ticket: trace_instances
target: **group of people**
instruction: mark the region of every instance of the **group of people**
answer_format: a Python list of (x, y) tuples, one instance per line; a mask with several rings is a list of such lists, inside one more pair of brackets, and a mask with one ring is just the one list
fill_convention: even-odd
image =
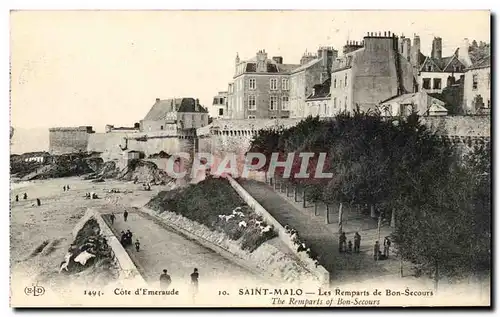
[[(132, 243), (133, 239), (132, 240), (133, 234), (129, 229), (125, 232), (126, 231), (121, 231), (121, 236), (120, 241), (123, 246), (126, 247), (133, 244)], [(138, 239), (137, 238), (134, 244), (137, 252), (141, 251), (140, 250), (140, 243)]]
[(85, 198), (88, 199), (98, 199), (98, 195), (96, 193), (92, 193), (88, 192), (85, 194)]
[[(28, 196), (27, 193), (24, 193), (23, 195), (23, 199), (26, 200), (27, 200)], [(15, 201), (18, 202), (19, 200), (19, 195), (16, 195), (15, 197)]]
[(299, 238), (298, 231), (290, 227), (289, 225), (285, 225), (284, 227), (287, 233), (289, 234), (292, 241), (297, 247), (297, 252), (306, 252), (307, 255), (312, 259), (316, 266), (316, 268), (319, 264), (319, 255), (318, 255), (308, 247), (307, 246), (305, 242), (304, 242)]
[(70, 190), (70, 186), (69, 185), (65, 185), (64, 187), (63, 185), (63, 191), (69, 191)]
[[(41, 206), (41, 200), (38, 198), (36, 198), (36, 204), (37, 206)], [(28, 197), (27, 193), (24, 193), (23, 196), (23, 200), (27, 200), (28, 198)], [(19, 196), (20, 195), (16, 194), (15, 199), (16, 202), (19, 202)], [(35, 204), (31, 205), (34, 206), (35, 206)]]
[(383, 253), (381, 252), (380, 247), (379, 241), (376, 241), (374, 245), (374, 250), (373, 254), (374, 258), (375, 261), (388, 259), (390, 250), (391, 242), (390, 238), (387, 235), (384, 239), (383, 244)]
[[(164, 269), (162, 274), (160, 276), (160, 286), (162, 289), (166, 289), (169, 287), (172, 282), (171, 277), (168, 273), (167, 269)], [(195, 293), (198, 291), (198, 280), (199, 276), (198, 269), (194, 268), (193, 272), (190, 276), (191, 280), (191, 284)]]
[(358, 232), (355, 232), (353, 240), (354, 240), (354, 246), (352, 240), (349, 240), (347, 243), (347, 238), (345, 232), (342, 232), (339, 237), (339, 253), (359, 253), (360, 251), (360, 247), (361, 237)]

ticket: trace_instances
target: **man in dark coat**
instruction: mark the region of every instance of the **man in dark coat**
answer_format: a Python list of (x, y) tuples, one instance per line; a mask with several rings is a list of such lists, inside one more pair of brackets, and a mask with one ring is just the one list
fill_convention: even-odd
[(128, 213), (126, 210), (123, 215), (124, 215), (124, 221), (126, 222), (128, 217)]
[(165, 268), (163, 271), (163, 274), (160, 275), (160, 287), (163, 289), (167, 289), (171, 283), (171, 279), (170, 275), (167, 274), (167, 270)]
[(356, 232), (354, 238), (354, 251), (355, 253), (359, 253), (360, 251), (360, 243), (361, 237), (358, 232)]
[(36, 199), (37, 203), (37, 206), (41, 206), (41, 202), (39, 198)]
[(198, 289), (198, 280), (199, 276), (198, 269), (196, 268), (194, 268), (194, 270), (192, 274), (190, 275), (191, 279), (191, 283), (193, 287), (193, 292), (196, 293), (197, 293)]
[(346, 247), (347, 239), (345, 233), (346, 232), (342, 232), (340, 236), (339, 237), (339, 253), (344, 252), (346, 251)]
[(113, 224), (115, 219), (116, 218), (114, 214), (112, 213), (110, 216), (111, 224)]
[(25, 200), (28, 198), (27, 193), (24, 193), (23, 198)]

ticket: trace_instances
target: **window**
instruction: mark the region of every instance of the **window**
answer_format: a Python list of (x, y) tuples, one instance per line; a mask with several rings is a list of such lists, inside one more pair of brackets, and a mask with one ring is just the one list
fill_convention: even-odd
[(336, 88), (336, 79), (334, 79), (333, 86), (333, 88)]
[(333, 102), (333, 108), (336, 109), (337, 107), (337, 99), (338, 98), (334, 97)]
[(224, 103), (224, 99), (222, 98), (220, 98), (220, 104), (223, 105)]
[(284, 78), (282, 80), (282, 90), (289, 90), (289, 80)]
[(249, 89), (251, 90), (255, 90), (256, 88), (256, 80), (255, 78), (251, 78), (250, 80), (249, 78)]
[(161, 124), (160, 129), (163, 130), (164, 128), (163, 124), (162, 126)]
[(270, 100), (269, 109), (272, 110), (277, 110), (278, 104), (278, 97), (276, 96), (270, 96)]
[(433, 89), (441, 89), (441, 79), (439, 78), (434, 78), (433, 81)]
[(339, 83), (339, 87), (342, 87), (342, 80), (340, 80)]
[(344, 84), (346, 88), (347, 86), (347, 74), (345, 74)]
[(249, 95), (248, 98), (248, 109), (251, 110), (256, 110), (256, 99), (254, 95)]
[(431, 81), (431, 79), (429, 78), (423, 78), (423, 89), (430, 89)]
[(431, 72), (432, 70), (432, 66), (430, 65), (429, 64), (426, 68), (428, 72)]
[(283, 96), (282, 99), (282, 110), (289, 110), (289, 97), (287, 96)]
[(221, 109), (223, 108), (219, 109), (219, 116), (223, 116), (223, 109)]
[(455, 72), (459, 71), (459, 69), (455, 64), (453, 67), (453, 72)]
[(323, 105), (323, 110), (324, 108), (323, 112), (326, 116), (327, 112), (327, 106), (325, 102)]
[(277, 90), (277, 79), (275, 78), (271, 78), (270, 81), (270, 89), (273, 90)]
[(472, 80), (473, 81), (472, 84), (472, 88), (473, 90), (477, 90), (478, 84), (478, 78), (477, 74), (474, 74)]
[(345, 100), (345, 106), (347, 106), (347, 105), (348, 101), (347, 103), (348, 99), (346, 95)]
[(342, 106), (342, 101), (339, 97), (339, 107), (341, 110)]
[(257, 117), (254, 115), (250, 115), (249, 114), (248, 119), (254, 119)]

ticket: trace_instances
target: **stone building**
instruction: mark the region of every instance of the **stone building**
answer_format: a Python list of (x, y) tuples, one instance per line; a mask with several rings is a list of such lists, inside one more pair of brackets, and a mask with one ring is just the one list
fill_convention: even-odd
[(333, 62), (338, 56), (338, 51), (333, 49), (332, 47), (320, 47), (316, 55), (307, 52), (302, 56), (299, 67), (290, 72), (290, 90), (289, 94), (290, 114), (290, 118), (301, 118), (306, 116), (309, 110), (306, 104), (306, 99), (312, 92), (315, 85), (321, 84), (330, 78), (330, 70)]
[(86, 152), (89, 139), (90, 135), (96, 133), (93, 130), (92, 126), (81, 126), (79, 127), (55, 127), (49, 129), (49, 153), (52, 155), (58, 155), (81, 152)]
[(228, 93), (229, 92), (225, 91), (224, 92), (220, 92), (215, 96), (214, 96), (212, 105), (209, 109), (209, 115), (211, 118), (218, 119), (226, 118), (227, 117), (228, 97)]
[(140, 132), (169, 131), (175, 132), (178, 130), (194, 129), (208, 125), (208, 112), (204, 107), (200, 105), (198, 99), (190, 98), (178, 98), (161, 100), (160, 98), (157, 98), (155, 103), (145, 117), (140, 123)]
[(332, 113), (344, 112), (350, 112), (359, 107), (361, 111), (375, 110), (381, 101), (396, 96), (413, 92), (416, 88), (416, 80), (414, 74), (414, 70), (410, 61), (400, 53), (400, 39), (390, 32), (378, 33), (371, 32), (366, 35), (361, 43), (355, 42), (350, 42), (343, 48), (344, 55), (333, 62), (330, 88)]
[(230, 118), (235, 119), (288, 118), (290, 114), (289, 107), (289, 76), (291, 71), (301, 65), (293, 64), (284, 64), (283, 58), (279, 56), (269, 59), (267, 54), (264, 50), (260, 50), (254, 58), (242, 62), (237, 54), (235, 61), (235, 74), (228, 88), (228, 109)]
[(419, 90), (425, 91), (431, 93), (441, 93), (445, 87), (452, 85), (456, 81), (464, 74), (466, 67), (470, 66), (470, 58), (468, 55), (468, 41), (464, 40), (463, 47), (456, 49), (454, 53), (450, 56), (442, 57), (442, 39), (439, 37), (434, 37), (432, 45), (431, 55), (426, 57), (422, 63), (418, 65), (419, 85)]
[(405, 94), (391, 98), (382, 102), (379, 107), (380, 114), (385, 117), (408, 116), (414, 112), (421, 116), (444, 116), (448, 114), (448, 111), (445, 107), (445, 102), (429, 95), (429, 94), (424, 91), (418, 92)]
[(314, 85), (312, 92), (306, 99), (306, 104), (304, 116), (306, 117), (309, 116), (331, 117), (336, 115), (331, 106), (330, 89), (331, 79), (329, 78), (320, 84)]
[(491, 60), (490, 56), (488, 56), (473, 64), (473, 65), (466, 69), (464, 79), (464, 102), (463, 100), (464, 110), (466, 113), (475, 114), (489, 113), (491, 110)]

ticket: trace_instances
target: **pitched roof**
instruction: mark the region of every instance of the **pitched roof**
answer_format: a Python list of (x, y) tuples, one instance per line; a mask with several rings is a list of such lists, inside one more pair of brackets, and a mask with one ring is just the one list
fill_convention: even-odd
[(313, 93), (309, 95), (306, 99), (306, 100), (310, 100), (326, 98), (329, 97), (330, 93), (331, 79), (329, 78), (322, 83), (313, 86)]
[[(266, 72), (271, 73), (288, 73), (297, 68), (301, 66), (302, 65), (294, 64), (279, 64), (275, 61), (271, 59), (267, 59), (266, 62)], [(257, 71), (257, 64), (256, 57), (242, 63), (246, 63), (245, 68), (245, 72), (250, 73), (258, 72)]]
[(300, 65), (294, 69), (293, 69), (292, 73), (294, 73), (299, 72), (308, 68), (318, 63), (323, 58), (316, 58), (302, 65)]
[(484, 58), (480, 60), (475, 62), (471, 67), (470, 67), (466, 69), (475, 69), (491, 67), (491, 59), (490, 55), (489, 55)]
[(452, 70), (447, 69), (450, 64), (455, 60), (459, 63), (463, 65), (464, 68), (465, 66), (458, 58), (456, 54), (449, 56), (440, 58), (436, 58), (428, 56), (426, 57), (423, 55), (425, 59), (424, 60), (420, 66), (420, 71), (424, 71), (425, 72), (424, 66), (429, 63), (430, 63), (436, 66), (438, 68), (431, 71), (436, 72), (452, 72)]
[(200, 105), (196, 106), (196, 100), (192, 98), (176, 98), (172, 99), (158, 100), (152, 107), (143, 120), (154, 121), (166, 120), (166, 115), (170, 112), (208, 112), (205, 108)]

